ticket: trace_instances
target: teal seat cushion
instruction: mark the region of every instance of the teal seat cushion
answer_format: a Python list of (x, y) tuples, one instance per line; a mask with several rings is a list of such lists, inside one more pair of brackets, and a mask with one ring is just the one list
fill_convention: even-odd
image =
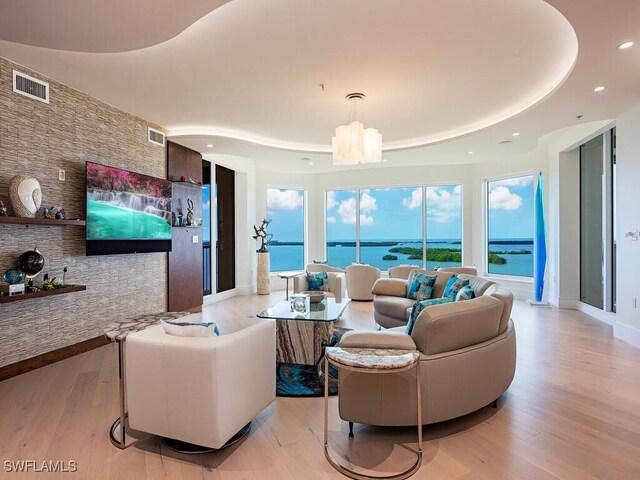
[(406, 329), (406, 333), (410, 335), (414, 327), (416, 321), (421, 312), (428, 306), (437, 305), (448, 303), (452, 303), (454, 301), (453, 298), (448, 297), (439, 298), (429, 299), (421, 301), (416, 301), (413, 306), (411, 311), (410, 316)]
[(412, 271), (408, 279), (407, 298), (408, 298), (420, 301), (430, 299), (432, 295), (434, 285), (436, 280), (436, 276), (418, 272)]
[(319, 291), (328, 292), (329, 290), (328, 277), (327, 270), (319, 272), (306, 272), (306, 274), (308, 285), (308, 291)]
[(457, 275), (453, 275), (448, 281), (443, 292), (442, 298), (447, 297), (454, 301), (459, 290), (464, 287), (469, 285), (469, 279), (460, 279)]

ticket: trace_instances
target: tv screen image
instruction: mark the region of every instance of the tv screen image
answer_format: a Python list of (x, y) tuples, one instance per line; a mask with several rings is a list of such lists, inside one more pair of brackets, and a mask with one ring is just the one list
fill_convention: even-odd
[(94, 163), (86, 162), (86, 228), (87, 254), (132, 253), (137, 252), (166, 251), (170, 250), (172, 217), (171, 210), (171, 182), (167, 180)]

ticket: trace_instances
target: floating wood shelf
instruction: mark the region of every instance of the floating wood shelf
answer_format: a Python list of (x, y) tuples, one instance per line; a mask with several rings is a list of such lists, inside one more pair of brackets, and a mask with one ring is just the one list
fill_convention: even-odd
[(192, 187), (196, 187), (202, 189), (203, 187), (203, 185), (186, 181), (172, 181), (173, 184), (178, 185), (183, 185)]
[(85, 291), (87, 286), (83, 285), (73, 285), (65, 287), (52, 290), (44, 290), (32, 293), (27, 293), (10, 296), (6, 295), (0, 296), (0, 303), (7, 303), (26, 300), (50, 296), (54, 295), (58, 295), (70, 293), (74, 292)]
[(85, 226), (87, 221), (78, 219), (74, 220), (64, 220), (41, 218), (6, 217), (0, 217), (0, 224), (8, 224), (27, 225), (25, 226), (33, 225), (56, 226)]

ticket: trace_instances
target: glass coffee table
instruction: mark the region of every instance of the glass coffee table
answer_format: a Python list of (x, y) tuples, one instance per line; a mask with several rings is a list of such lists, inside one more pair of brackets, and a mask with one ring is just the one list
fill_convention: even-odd
[(323, 345), (328, 345), (333, 337), (333, 324), (338, 320), (349, 302), (348, 298), (337, 301), (332, 297), (327, 297), (323, 301), (310, 304), (310, 311), (304, 314), (292, 311), (288, 300), (283, 300), (256, 315), (260, 318), (276, 319), (277, 362), (307, 365), (316, 365), (321, 358)]

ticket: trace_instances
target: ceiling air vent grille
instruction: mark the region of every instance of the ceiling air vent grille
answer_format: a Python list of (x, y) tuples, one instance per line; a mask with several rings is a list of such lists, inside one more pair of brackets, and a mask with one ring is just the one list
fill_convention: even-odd
[(165, 137), (163, 133), (159, 131), (155, 130), (151, 128), (148, 128), (148, 141), (152, 143), (160, 146), (164, 146), (165, 144)]
[(13, 69), (13, 90), (15, 93), (49, 104), (49, 83), (36, 79)]

